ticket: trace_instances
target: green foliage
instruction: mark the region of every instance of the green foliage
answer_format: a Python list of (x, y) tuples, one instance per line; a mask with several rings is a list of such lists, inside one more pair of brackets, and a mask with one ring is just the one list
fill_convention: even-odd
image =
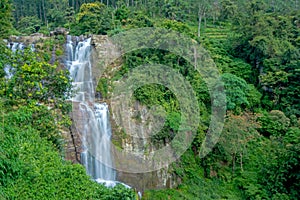
[(260, 117), (259, 120), (261, 123), (261, 127), (260, 131), (265, 135), (268, 136), (272, 135), (277, 137), (285, 135), (289, 127), (290, 123), (290, 119), (286, 117), (284, 113), (280, 111), (276, 110), (274, 110), (269, 113), (265, 113), (264, 116)]
[[(249, 84), (243, 79), (236, 76), (232, 74), (227, 73), (223, 73), (225, 74), (222, 74), (222, 81), (224, 82), (224, 86), (226, 94), (227, 104), (227, 108), (228, 110), (232, 110), (237, 113), (238, 113), (247, 108), (251, 108), (252, 110), (259, 107), (261, 96), (261, 95), (253, 85)], [(215, 94), (213, 95), (217, 95), (219, 94)]]
[[(210, 97), (205, 83), (200, 75), (179, 55), (155, 49), (137, 50), (123, 56), (123, 66), (108, 78), (101, 78), (97, 88), (104, 98), (109, 97), (113, 81), (118, 80), (129, 71), (139, 65), (158, 63), (169, 66), (183, 75), (190, 83), (197, 96), (198, 104), (201, 111), (201, 121), (190, 149), (169, 169), (179, 177), (181, 184), (173, 189), (145, 192), (144, 199), (299, 199), (299, 142), (300, 134), (299, 127), (300, 105), (299, 101), (300, 31), (299, 1), (268, 0), (234, 1), (230, 0), (184, 1), (169, 0), (165, 1), (150, 0), (146, 1), (105, 1), (106, 6), (96, 1), (22, 0), (14, 0), (14, 20), (11, 19), (11, 1), (3, 0), (0, 4), (0, 37), (7, 37), (14, 32), (12, 22), (22, 34), (30, 34), (38, 31), (47, 34), (56, 27), (65, 27), (70, 29), (71, 34), (115, 34), (132, 28), (149, 27), (160, 27), (180, 32), (201, 43), (209, 52), (221, 74), (225, 84), (228, 110), (224, 130), (217, 144), (209, 155), (201, 160), (198, 155), (210, 121)], [(38, 198), (61, 199), (134, 199), (132, 191), (118, 185), (115, 189), (107, 189), (89, 180), (81, 166), (71, 164), (61, 160), (57, 151), (62, 145), (60, 134), (62, 127), (71, 125), (67, 115), (69, 107), (63, 94), (71, 92), (67, 73), (47, 63), (53, 56), (60, 57), (63, 53), (64, 38), (48, 39), (37, 44), (40, 58), (28, 52), (13, 56), (4, 46), (0, 44), (0, 97), (7, 99), (0, 106), (0, 196), (9, 199), (34, 199)], [(152, 138), (153, 145), (159, 147), (169, 143), (177, 132), (181, 117), (178, 100), (171, 91), (159, 85), (146, 85), (134, 91), (134, 99), (149, 107), (160, 105), (156, 115), (160, 117), (165, 116), (165, 124), (162, 130)], [(200, 16), (202, 20), (200, 39), (195, 37)], [(13, 78), (9, 79), (5, 77), (8, 64), (12, 67)], [(127, 137), (122, 130), (115, 143), (121, 146), (121, 140)], [(135, 117), (136, 122), (141, 119), (138, 112)], [(262, 113), (256, 122), (257, 112)], [(157, 42), (163, 43), (163, 38)], [(176, 147), (181, 148), (180, 142)]]
[(64, 52), (64, 47), (66, 40), (66, 38), (62, 35), (56, 35), (58, 36), (43, 39), (39, 41), (35, 44), (35, 51), (38, 55), (38, 59), (39, 57), (40, 61), (44, 61), (48, 63), (54, 64), (60, 66), (58, 67), (59, 69), (61, 65), (60, 62), (62, 58), (63, 60)]
[[(123, 27), (123, 28), (127, 29), (136, 28), (149, 27), (153, 27), (154, 25), (154, 23), (152, 19), (148, 17), (145, 13), (141, 11), (137, 11), (126, 14), (125, 13), (129, 10), (125, 10), (124, 12), (123, 10), (123, 17), (127, 17), (123, 19), (120, 19), (120, 22)], [(118, 16), (118, 9), (116, 12), (116, 17), (117, 19), (121, 17), (122, 16)]]
[(226, 34), (223, 36), (223, 32), (219, 33), (218, 31), (225, 31), (219, 28), (210, 28), (205, 34), (210, 37), (213, 37), (209, 35), (211, 34), (217, 34), (215, 35), (221, 38), (212, 38), (208, 40), (207, 39), (202, 42), (202, 44), (205, 48), (209, 50), (214, 61), (222, 73), (229, 73), (239, 77), (242, 78), (249, 83), (255, 83), (254, 74), (252, 70), (252, 66), (244, 60), (239, 58), (236, 58), (230, 54), (231, 48), (231, 44), (229, 44), (229, 41), (223, 41), (223, 37), (227, 38)]
[[(258, 137), (258, 133), (256, 129), (259, 125), (254, 121), (256, 121), (255, 117), (248, 113), (243, 113), (243, 115), (234, 115), (229, 113), (225, 122), (224, 127), (222, 134), (219, 139), (219, 150), (221, 150), (224, 155), (223, 161), (230, 163), (231, 168), (232, 172), (232, 177), (238, 167), (240, 171), (244, 171), (243, 166), (244, 162), (247, 158), (247, 147), (250, 142)], [(236, 163), (240, 163), (237, 168)]]
[(71, 109), (70, 104), (64, 101), (72, 94), (72, 88), (69, 76), (67, 72), (63, 70), (57, 70), (56, 66), (51, 65), (38, 59), (35, 54), (28, 50), (21, 52), (12, 53), (12, 52), (6, 49), (6, 55), (2, 61), (2, 66), (10, 66), (10, 77), (8, 77), (9, 74), (2, 69), (5, 72), (1, 78), (2, 82), (0, 86), (0, 98), (6, 99), (5, 100), (4, 104), (9, 108), (13, 107), (15, 109), (24, 106), (23, 111), (33, 114), (28, 118), (24, 125), (30, 125), (36, 128), (40, 132), (40, 137), (45, 138), (49, 141), (58, 149), (62, 152), (63, 145), (61, 133), (57, 130), (61, 128), (70, 126), (70, 121), (67, 115)]
[(70, 31), (70, 28), (71, 24), (75, 22), (75, 12), (73, 7), (68, 7), (66, 10), (65, 14), (64, 12), (64, 17), (67, 22), (67, 25)]
[[(173, 93), (168, 89), (160, 85), (147, 85), (134, 91), (134, 98), (143, 104), (150, 107), (152, 106), (156, 106), (160, 105), (166, 112), (166, 121), (164, 126), (162, 130), (158, 133), (152, 136), (153, 144), (158, 147), (160, 143), (166, 144), (167, 142), (172, 140), (178, 130), (181, 119), (181, 116), (179, 111), (178, 102), (175, 97)], [(156, 113), (158, 115), (160, 114), (157, 110)]]
[(145, 13), (139, 12), (134, 12), (132, 18), (132, 20), (129, 19), (129, 24), (133, 26), (134, 27), (138, 28), (145, 27), (152, 27), (153, 25), (153, 21), (144, 14)]
[(249, 107), (252, 111), (255, 110), (255, 109), (260, 107), (262, 94), (256, 89), (254, 85), (250, 84), (248, 84), (248, 87), (246, 93), (247, 91), (247, 99), (249, 103)]
[(11, 1), (9, 0), (1, 0), (0, 5), (0, 38), (6, 38), (11, 32), (13, 28), (11, 21), (12, 21), (12, 17), (11, 13), (12, 9)]
[(182, 34), (184, 34), (192, 38), (196, 38), (193, 36), (195, 35), (192, 31), (191, 29), (187, 24), (173, 20), (170, 20), (166, 19), (159, 23), (158, 26), (159, 27), (172, 30), (178, 32)]
[(130, 11), (128, 8), (123, 5), (122, 7), (116, 9), (115, 14), (116, 19), (122, 22), (126, 21), (128, 18)]
[[(40, 127), (35, 124), (28, 123), (32, 117), (35, 109), (41, 109), (38, 107), (31, 107), (25, 106), (13, 111), (7, 111), (1, 115), (1, 122), (4, 121), (6, 123), (0, 123), (0, 132), (1, 130), (0, 145), (1, 152), (0, 159), (0, 180), (1, 196), (7, 199), (98, 199), (134, 199), (135, 195), (133, 191), (126, 188), (120, 185), (112, 189), (107, 188), (91, 180), (86, 174), (84, 167), (77, 164), (75, 165), (62, 160), (58, 153), (46, 139), (39, 136), (43, 130), (39, 130)], [(43, 122), (48, 124), (48, 121)]]
[(183, 183), (179, 185), (177, 189), (158, 190), (149, 190), (144, 194), (143, 198), (148, 199), (192, 199), (206, 199), (210, 200), (215, 199), (232, 199), (236, 200), (241, 199), (241, 195), (234, 186), (228, 184), (226, 185), (220, 181), (216, 179), (211, 180), (204, 177), (204, 173), (202, 168), (200, 167), (201, 163), (200, 159), (194, 156), (194, 152), (190, 149), (181, 156), (180, 161), (173, 164), (174, 172), (180, 177)]
[(259, 180), (264, 189), (266, 190), (269, 197), (273, 199), (285, 198), (286, 199), (297, 199), (299, 196), (299, 189), (300, 185), (299, 170), (300, 154), (299, 141), (295, 144), (287, 143), (283, 143), (279, 140), (271, 139), (274, 151), (269, 153), (269, 158), (265, 160), (264, 166), (261, 171)]
[(108, 80), (105, 78), (100, 78), (98, 83), (96, 91), (101, 93), (101, 97), (105, 99), (106, 98), (108, 97)]
[(16, 25), (17, 30), (21, 33), (27, 35), (31, 35), (29, 34), (35, 33), (39, 31), (42, 23), (37, 17), (33, 16), (30, 16), (26, 17), (22, 17), (18, 22)]
[[(279, 109), (292, 114), (298, 114), (298, 112), (295, 105), (299, 105), (297, 98), (294, 91), (299, 89), (299, 84), (293, 81), (294, 79), (294, 74), (298, 74), (299, 63), (297, 63), (300, 57), (299, 50), (299, 46), (295, 40), (296, 40), (299, 29), (294, 20), (297, 14), (293, 13), (282, 15), (278, 13), (272, 13), (272, 14), (265, 12), (265, 5), (263, 1), (251, 1), (245, 12), (235, 19), (236, 23), (235, 27), (234, 48), (237, 56), (244, 58), (253, 65), (252, 67), (256, 74), (257, 79), (255, 84), (263, 87), (264, 95), (267, 100), (262, 103), (272, 109)], [(270, 100), (274, 103), (269, 104)], [(289, 95), (289, 99), (285, 97)], [(288, 107), (294, 107), (291, 109)]]
[(237, 12), (238, 8), (236, 4), (231, 0), (222, 0), (221, 3), (221, 11), (220, 16), (221, 16), (223, 20), (227, 20), (228, 19), (233, 18), (233, 17)]
[[(69, 14), (71, 13), (66, 13), (66, 10), (60, 10), (56, 8), (52, 8), (54, 9), (49, 9), (48, 13), (47, 13), (48, 27), (54, 29), (61, 26), (61, 25), (66, 23), (67, 18), (65, 17), (67, 14), (71, 15)], [(67, 19), (71, 21), (71, 19), (69, 18)], [(69, 12), (71, 12), (70, 10)]]
[(83, 4), (81, 5), (79, 13), (77, 14), (76, 23), (76, 30), (72, 29), (72, 32), (79, 35), (81, 34), (88, 33), (101, 34), (105, 34), (110, 28), (111, 24), (108, 11), (104, 4), (98, 3), (100, 2), (96, 2), (94, 3), (89, 3)]
[(56, 66), (53, 66), (45, 62), (40, 62), (34, 53), (29, 50), (25, 50), (24, 54), (20, 52), (13, 55), (8, 63), (12, 66), (11, 71), (13, 75), (10, 79), (6, 79), (4, 83), (0, 88), (1, 94), (7, 98), (11, 104), (28, 103), (34, 102), (38, 103), (54, 103), (55, 108), (60, 108), (63, 101), (67, 99), (71, 95), (71, 91), (72, 87), (71, 85), (69, 76), (67, 71), (63, 70), (58, 71)]
[(248, 85), (247, 85), (246, 81), (234, 75), (227, 73), (226, 73), (222, 75), (222, 81), (224, 82), (224, 86), (226, 91), (227, 105), (227, 109), (232, 110), (234, 110), (238, 112), (243, 108), (246, 108), (249, 104), (247, 97), (247, 93), (246, 95)]

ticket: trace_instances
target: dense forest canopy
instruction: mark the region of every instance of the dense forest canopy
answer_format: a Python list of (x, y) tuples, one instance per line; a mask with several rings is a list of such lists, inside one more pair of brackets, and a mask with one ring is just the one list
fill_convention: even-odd
[[(182, 74), (190, 83), (196, 95), (201, 113), (201, 121), (195, 138), (190, 147), (177, 162), (173, 163), (170, 170), (181, 180), (177, 188), (145, 191), (143, 198), (148, 199), (281, 199), (286, 200), (299, 199), (300, 191), (300, 2), (296, 0), (187, 0), (100, 0), (1, 0), (0, 5), (0, 152), (0, 198), (9, 199), (41, 199), (45, 197), (52, 199), (135, 199), (134, 192), (121, 186), (109, 189), (90, 180), (82, 166), (70, 163), (64, 159), (62, 131), (68, 130), (73, 123), (69, 116), (70, 108), (66, 95), (74, 94), (68, 72), (60, 67), (58, 62), (50, 63), (51, 51), (55, 45), (57, 56), (63, 56), (63, 50), (57, 47), (64, 45), (65, 39), (61, 35), (47, 41), (35, 53), (28, 50), (13, 52), (7, 48), (3, 39), (8, 39), (12, 35), (28, 35), (39, 33), (49, 36), (52, 31), (59, 27), (67, 29), (69, 34), (78, 35), (101, 34), (111, 36), (134, 28), (153, 27), (168, 29), (182, 33), (208, 50), (220, 73), (226, 91), (227, 109), (223, 131), (218, 142), (207, 156), (203, 158), (199, 157), (201, 145), (207, 133), (210, 117), (210, 98), (204, 81), (191, 64), (179, 55), (167, 51), (156, 49), (137, 50), (123, 55), (121, 67), (109, 77), (101, 77), (97, 90), (104, 99), (109, 99), (114, 82), (134, 68), (144, 64), (158, 63), (170, 66)], [(133, 94), (135, 99), (145, 106), (161, 105), (166, 111), (166, 120), (163, 129), (151, 138), (153, 146), (160, 148), (172, 140), (178, 131), (181, 116), (179, 102), (171, 91), (161, 85), (147, 85), (137, 89)], [(7, 66), (12, 66), (13, 70), (8, 79)]]

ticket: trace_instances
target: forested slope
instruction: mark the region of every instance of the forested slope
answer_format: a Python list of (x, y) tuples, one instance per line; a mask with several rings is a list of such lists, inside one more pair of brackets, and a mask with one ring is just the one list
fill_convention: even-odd
[[(135, 67), (147, 64), (158, 63), (170, 66), (182, 74), (190, 83), (196, 94), (201, 115), (201, 122), (194, 140), (190, 147), (177, 162), (172, 164), (172, 171), (182, 182), (177, 188), (145, 191), (144, 199), (299, 199), (300, 183), (300, 31), (300, 1), (266, 0), (237, 1), (229, 0), (186, 1), (180, 0), (117, 1), (43, 0), (0, 0), (0, 38), (7, 38), (11, 35), (28, 35), (34, 33), (42, 33), (48, 35), (57, 27), (65, 27), (72, 35), (91, 34), (106, 34), (110, 36), (136, 28), (149, 27), (157, 27), (177, 31), (186, 35), (208, 50), (220, 73), (226, 90), (227, 108), (223, 131), (212, 151), (204, 158), (199, 157), (200, 148), (209, 126), (211, 100), (204, 82), (192, 65), (179, 55), (166, 51), (154, 49), (138, 50), (123, 55), (123, 63), (119, 70), (114, 73), (112, 78), (102, 77), (96, 90), (109, 100), (113, 83)], [(123, 189), (108, 190), (88, 180), (82, 166), (72, 165), (59, 157), (60, 126), (70, 127), (70, 121), (67, 116), (68, 107), (62, 94), (70, 91), (70, 81), (64, 71), (57, 71), (43, 59), (34, 55), (22, 56), (14, 55), (5, 48), (5, 44), (1, 43), (0, 77), (1, 81), (0, 92), (1, 106), (0, 141), (0, 196), (10, 199), (19, 198), (23, 195), (27, 198), (47, 196), (59, 199), (114, 199), (134, 196), (130, 191)], [(179, 104), (174, 94), (162, 85), (145, 85), (134, 92), (134, 98), (146, 106), (160, 105), (166, 110), (166, 122), (162, 130), (152, 138), (152, 143), (158, 147), (173, 139), (177, 132), (181, 114)], [(47, 90), (37, 93), (35, 84), (41, 81), (34, 74), (44, 74), (43, 79), (56, 84), (49, 85)], [(6, 64), (16, 66), (17, 71), (11, 80), (7, 80), (5, 69)], [(53, 112), (47, 112), (47, 106), (53, 106)], [(59, 127), (54, 119), (59, 119)], [(53, 94), (48, 91), (60, 91)], [(28, 96), (29, 90), (34, 92)]]

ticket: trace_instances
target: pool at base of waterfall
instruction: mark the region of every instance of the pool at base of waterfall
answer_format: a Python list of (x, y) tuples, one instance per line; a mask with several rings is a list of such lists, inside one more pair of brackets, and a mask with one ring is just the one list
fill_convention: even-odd
[(106, 180), (99, 178), (97, 179), (94, 180), (97, 182), (97, 183), (105, 185), (107, 187), (114, 187), (118, 184), (120, 184), (127, 188), (133, 188), (131, 187), (128, 185), (127, 185), (124, 183), (118, 181)]

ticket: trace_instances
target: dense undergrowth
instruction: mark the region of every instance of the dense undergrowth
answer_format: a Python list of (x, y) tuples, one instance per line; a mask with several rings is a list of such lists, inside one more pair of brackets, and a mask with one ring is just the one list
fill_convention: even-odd
[[(59, 25), (69, 29), (71, 34), (103, 34), (114, 35), (134, 28), (147, 27), (157, 27), (174, 30), (184, 34), (208, 50), (222, 76), (227, 96), (227, 110), (223, 132), (218, 142), (207, 156), (203, 158), (199, 157), (200, 148), (210, 123), (210, 97), (203, 79), (184, 58), (167, 51), (152, 49), (138, 50), (125, 54), (122, 58), (123, 64), (109, 79), (103, 75), (96, 90), (109, 100), (115, 82), (131, 70), (140, 65), (157, 63), (169, 66), (181, 73), (190, 83), (196, 94), (201, 115), (201, 121), (195, 138), (191, 146), (178, 161), (172, 164), (170, 170), (180, 178), (181, 182), (176, 188), (161, 190), (147, 190), (144, 194), (144, 199), (267, 199), (290, 200), (299, 198), (300, 184), (300, 119), (300, 87), (299, 83), (300, 69), (300, 17), (298, 1), (264, 1), (260, 0), (242, 1), (221, 0), (209, 1), (165, 1), (126, 2), (121, 1), (107, 2), (106, 6), (98, 2), (82, 3), (82, 2), (59, 4), (55, 1), (49, 1), (43, 7), (40, 0), (35, 4), (25, 1), (29, 9), (26, 13), (18, 0), (14, 1), (14, 24), (10, 23), (11, 8), (8, 0), (1, 2), (1, 34), (3, 39), (11, 34), (29, 34), (37, 32), (48, 34)], [(62, 94), (70, 92), (69, 80), (66, 73), (48, 64), (54, 47), (54, 53), (57, 57), (62, 55), (60, 47), (63, 37), (54, 41), (48, 40), (41, 46), (41, 55), (32, 60), (33, 55), (15, 57), (1, 44), (0, 76), (1, 80), (0, 96), (1, 100), (0, 142), (0, 197), (11, 199), (37, 199), (47, 197), (51, 199), (119, 199), (134, 198), (132, 191), (120, 187), (108, 189), (89, 180), (82, 166), (70, 164), (62, 159), (60, 130), (71, 125), (67, 115), (69, 108)], [(151, 138), (152, 144), (158, 148), (168, 143), (176, 135), (181, 117), (179, 103), (175, 96), (169, 89), (159, 85), (152, 84), (138, 88), (134, 93), (134, 99), (146, 106), (160, 105), (166, 112), (166, 122), (162, 130)], [(8, 62), (18, 69), (13, 79), (9, 80), (5, 77), (5, 68)], [(48, 85), (42, 87), (39, 83), (43, 80), (47, 80)], [(50, 106), (54, 109), (49, 113), (46, 106)], [(38, 78), (41, 74), (45, 74), (42, 79)], [(58, 90), (48, 90), (53, 87)], [(122, 137), (127, 133), (121, 132)]]

